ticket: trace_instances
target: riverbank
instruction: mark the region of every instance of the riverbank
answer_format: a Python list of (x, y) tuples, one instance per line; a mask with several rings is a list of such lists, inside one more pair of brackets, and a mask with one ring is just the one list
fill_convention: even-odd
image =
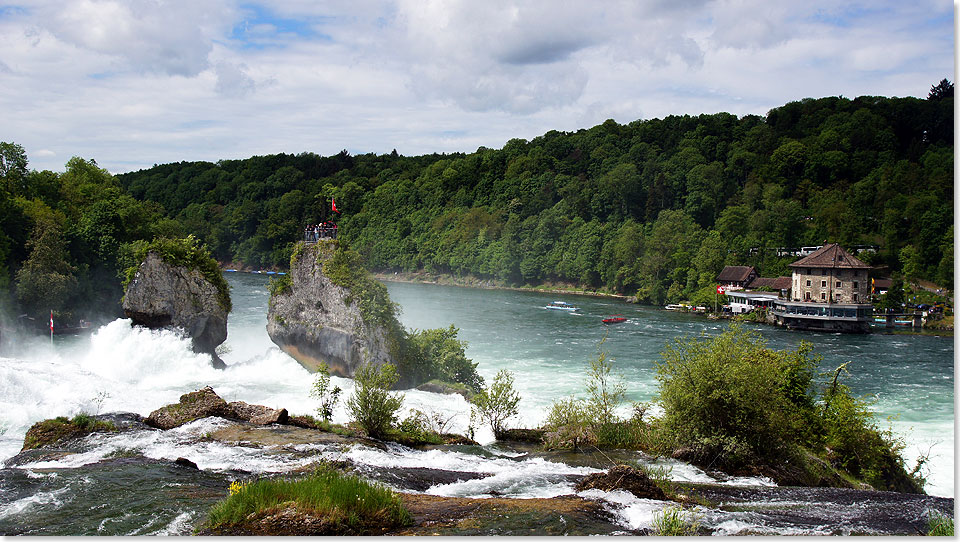
[[(458, 277), (451, 275), (422, 272), (398, 272), (390, 273), (384, 272), (372, 273), (379, 281), (415, 284), (428, 284), (494, 290), (547, 293), (570, 295), (578, 295), (621, 300), (627, 303), (638, 304), (636, 297), (593, 290), (582, 290), (571, 284), (544, 283), (540, 285), (519, 287), (509, 286), (492, 279), (483, 279), (472, 276)], [(950, 337), (954, 335), (952, 316), (915, 330), (902, 326), (891, 328), (871, 326), (871, 333), (914, 335), (923, 335), (943, 337)], [(718, 314), (713, 312), (683, 311), (710, 319), (729, 320), (776, 326), (764, 320), (725, 313)], [(663, 308), (653, 305), (645, 305), (650, 307)]]
[(521, 287), (509, 286), (499, 281), (491, 279), (483, 279), (470, 275), (462, 277), (443, 274), (437, 274), (422, 271), (418, 272), (376, 272), (372, 275), (379, 280), (387, 282), (422, 284), (433, 284), (495, 290), (581, 295), (604, 298), (619, 299), (631, 303), (636, 303), (635, 297), (595, 290), (586, 290), (578, 288), (572, 284), (547, 282), (536, 286), (525, 286)]

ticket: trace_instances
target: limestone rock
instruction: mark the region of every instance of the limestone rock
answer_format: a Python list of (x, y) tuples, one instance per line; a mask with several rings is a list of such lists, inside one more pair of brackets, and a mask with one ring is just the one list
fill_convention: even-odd
[(214, 416), (232, 420), (248, 422), (261, 425), (274, 424), (286, 424), (289, 416), (286, 409), (274, 409), (261, 405), (253, 405), (240, 401), (228, 403), (217, 395), (213, 389), (209, 386), (200, 390), (182, 395), (178, 403), (165, 406), (154, 411), (147, 417), (146, 424), (150, 426), (165, 430), (180, 426), (200, 418)]
[(219, 397), (209, 385), (201, 390), (181, 395), (179, 403), (165, 406), (154, 411), (147, 417), (146, 422), (150, 426), (165, 430), (180, 426), (200, 418), (212, 416), (234, 419), (235, 414), (226, 401)]
[(233, 410), (235, 419), (246, 421), (260, 425), (275, 424), (287, 424), (289, 416), (286, 409), (274, 409), (261, 405), (253, 405), (240, 401), (228, 403), (229, 407)]
[(358, 295), (332, 282), (323, 272), (323, 263), (333, 256), (337, 241), (322, 241), (308, 246), (299, 245), (292, 260), (289, 275), (291, 284), (285, 292), (271, 296), (268, 314), (267, 332), (273, 342), (311, 372), (315, 372), (321, 363), (326, 363), (333, 375), (351, 378), (361, 363), (368, 361), (375, 364), (394, 363), (388, 344), (388, 332), (382, 326), (370, 325), (361, 318)]
[(660, 500), (669, 500), (665, 494), (645, 473), (627, 465), (618, 465), (606, 472), (590, 474), (578, 483), (576, 487), (577, 492), (592, 489), (599, 489), (604, 491), (621, 490), (627, 491), (640, 498)]
[(123, 302), (124, 313), (134, 324), (151, 328), (174, 327), (181, 329), (192, 339), (193, 351), (212, 354), (214, 366), (221, 368), (225, 366), (214, 350), (227, 338), (227, 312), (218, 299), (218, 290), (198, 270), (166, 264), (155, 252), (149, 252), (141, 264), (134, 278), (127, 287)]

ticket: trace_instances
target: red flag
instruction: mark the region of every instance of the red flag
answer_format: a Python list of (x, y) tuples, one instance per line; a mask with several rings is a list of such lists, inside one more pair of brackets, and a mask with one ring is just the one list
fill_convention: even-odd
[(717, 293), (720, 294), (724, 294), (725, 289), (724, 288), (722, 285), (718, 285), (717, 288)]
[(337, 208), (335, 203), (335, 199), (333, 198), (331, 199), (332, 203), (332, 210), (337, 213), (340, 213)]
[(50, 329), (52, 335), (54, 331), (54, 323), (53, 318), (52, 311), (51, 309), (50, 316)]

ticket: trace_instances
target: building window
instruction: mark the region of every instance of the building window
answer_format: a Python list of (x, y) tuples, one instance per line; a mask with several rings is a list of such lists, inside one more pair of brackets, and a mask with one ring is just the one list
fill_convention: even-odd
[(853, 289), (856, 290), (859, 288), (859, 283), (858, 281), (854, 281), (853, 284)]
[(821, 300), (825, 300), (826, 298), (826, 294), (825, 292), (821, 292), (820, 296)]
[(842, 287), (842, 285), (841, 281), (837, 281), (835, 285), (837, 289)]
[(853, 295), (853, 300), (854, 302), (858, 302), (859, 301), (857, 292), (856, 294), (855, 292)]
[(811, 286), (811, 281), (812, 280), (808, 279), (806, 281), (806, 286), (809, 287)]
[(821, 288), (826, 288), (827, 284), (827, 282), (826, 280), (822, 280), (821, 283)]

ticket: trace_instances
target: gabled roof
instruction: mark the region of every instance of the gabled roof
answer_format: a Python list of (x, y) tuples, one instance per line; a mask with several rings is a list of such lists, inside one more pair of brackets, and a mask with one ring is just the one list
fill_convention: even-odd
[(821, 248), (813, 253), (789, 265), (789, 267), (828, 268), (841, 268), (870, 269), (870, 266), (851, 255), (836, 243), (832, 243), (825, 245)]
[(747, 280), (754, 271), (754, 268), (750, 266), (725, 266), (718, 276), (717, 279), (718, 282), (742, 282)]
[(781, 290), (790, 289), (792, 286), (792, 277), (781, 277), (771, 278), (757, 277), (747, 285), (750, 289), (755, 289), (763, 287), (767, 287), (773, 290)]

